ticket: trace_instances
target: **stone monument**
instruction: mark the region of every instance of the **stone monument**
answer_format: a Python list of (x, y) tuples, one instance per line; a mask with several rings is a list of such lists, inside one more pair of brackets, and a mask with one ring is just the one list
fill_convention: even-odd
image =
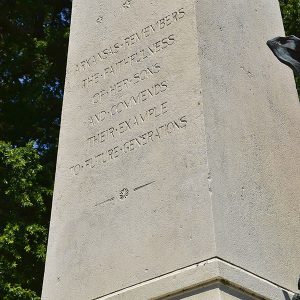
[(271, 37), (284, 35), (278, 0), (229, 1), (211, 0), (74, 0), (65, 91), (51, 222), (42, 300), (64, 300), (223, 299), (291, 299), (296, 291), (300, 267), (300, 110), (292, 72), (277, 61), (265, 43)]

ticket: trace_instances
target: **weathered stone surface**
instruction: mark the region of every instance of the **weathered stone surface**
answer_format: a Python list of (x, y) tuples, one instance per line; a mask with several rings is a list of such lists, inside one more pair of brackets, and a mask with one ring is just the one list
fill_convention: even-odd
[(188, 291), (186, 291), (178, 295), (167, 297), (160, 300), (180, 300), (184, 299), (189, 300), (246, 300), (261, 300), (261, 297), (258, 298), (247, 294), (237, 290), (224, 284), (217, 282), (206, 286), (201, 288), (195, 289)]
[(299, 106), (291, 72), (277, 62), (265, 44), (266, 40), (283, 32), (278, 4), (275, 0), (253, 1), (202, 1), (186, 0), (142, 1), (76, 0), (73, 4), (73, 11), (65, 93), (52, 215), (43, 292), (43, 299), (95, 299), (153, 279), (177, 270), (217, 257), (289, 290), (295, 289), (300, 267), (300, 209), (299, 204), (300, 180), (300, 123)]

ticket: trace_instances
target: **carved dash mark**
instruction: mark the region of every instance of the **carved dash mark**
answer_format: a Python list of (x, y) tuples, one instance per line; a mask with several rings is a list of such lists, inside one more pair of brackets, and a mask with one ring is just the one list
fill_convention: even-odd
[(109, 199), (102, 202), (96, 204), (95, 206), (100, 206), (101, 205), (115, 200), (115, 197), (113, 197)]
[(132, 190), (136, 191), (150, 185), (156, 182), (154, 181), (151, 182), (135, 188)]

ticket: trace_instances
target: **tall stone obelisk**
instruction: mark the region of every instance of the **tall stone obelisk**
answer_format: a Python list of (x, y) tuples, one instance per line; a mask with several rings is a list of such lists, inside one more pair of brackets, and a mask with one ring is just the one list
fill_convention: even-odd
[(74, 0), (67, 72), (51, 223), (42, 300), (143, 299), (291, 299), (300, 271), (300, 110), (291, 70), (278, 62), (266, 45), (267, 39), (284, 34), (277, 0), (196, 0), (88, 0)]

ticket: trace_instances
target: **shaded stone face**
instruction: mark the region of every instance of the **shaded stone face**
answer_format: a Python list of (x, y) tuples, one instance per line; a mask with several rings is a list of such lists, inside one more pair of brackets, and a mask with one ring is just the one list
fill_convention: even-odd
[[(62, 295), (76, 299), (91, 299), (157, 276), (213, 256), (213, 229), (207, 177), (208, 177), (200, 77), (195, 7), (193, 1), (171, 1), (105, 1), (101, 4), (97, 1), (74, 1), (67, 79), (64, 103), (54, 206), (58, 214), (53, 213), (52, 220), (53, 243), (59, 242), (50, 251), (55, 256), (56, 264), (50, 273), (55, 284), (66, 290)], [(56, 299), (62, 299), (60, 293)]]
[[(287, 70), (274, 67), (274, 58), (264, 43), (269, 37), (283, 34), (278, 4), (273, 1), (220, 1), (166, 0), (162, 1), (120, 0), (87, 1), (74, 0), (65, 92), (52, 214), (43, 292), (43, 300), (78, 299), (162, 299), (168, 294), (180, 295), (181, 291), (221, 279), (232, 282), (234, 287), (242, 285), (252, 294), (278, 299), (283, 295), (279, 286), (291, 291), (299, 271), (299, 207), (296, 195), (300, 195), (299, 174), (300, 124), (297, 97), (291, 74)], [(219, 287), (207, 293), (228, 294), (226, 289), (221, 293)]]

